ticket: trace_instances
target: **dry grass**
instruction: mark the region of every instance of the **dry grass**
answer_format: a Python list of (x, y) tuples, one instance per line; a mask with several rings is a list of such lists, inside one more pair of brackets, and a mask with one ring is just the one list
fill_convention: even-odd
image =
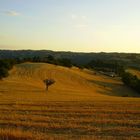
[[(94, 102), (61, 102), (33, 103), (17, 104), (11, 103), (13, 104), (5, 103), (1, 104), (0, 113), (1, 114), (0, 119), (0, 125), (2, 129), (6, 129), (0, 133), (0, 136), (4, 136), (15, 137), (19, 138), (22, 137), (33, 139), (36, 134), (40, 134), (37, 139), (45, 138), (47, 137), (51, 139), (55, 138), (60, 139), (64, 138), (79, 139), (89, 138), (93, 137), (97, 139), (106, 139), (106, 137), (112, 139), (123, 139), (121, 138), (130, 139), (131, 137), (134, 139), (140, 139), (140, 104), (138, 101), (122, 102), (116, 101), (114, 102), (96, 101)], [(21, 129), (18, 131), (15, 129)]]
[[(123, 85), (119, 79), (115, 79), (100, 75), (101, 74), (94, 75), (91, 71), (85, 70), (80, 70), (76, 68), (69, 69), (57, 66), (46, 64), (36, 64), (24, 63), (26, 64), (19, 65), (12, 70), (9, 77), (0, 82), (0, 140), (35, 140), (72, 139), (78, 139), (85, 140), (83, 139), (108, 140), (125, 139), (132, 140), (140, 140), (140, 98), (124, 97), (119, 97), (126, 93), (130, 96), (133, 95), (137, 96), (137, 93), (133, 92)], [(49, 92), (46, 92), (42, 80), (48, 77), (56, 79), (56, 83), (50, 88)], [(118, 97), (112, 96), (107, 95), (118, 95)]]
[(13, 140), (20, 140), (18, 139), (23, 140), (32, 140), (37, 139), (33, 136), (34, 135), (29, 132), (25, 132), (21, 130), (17, 129), (13, 130), (15, 129), (0, 129), (0, 139), (3, 140), (8, 140), (6, 139)]
[(139, 79), (140, 77), (140, 71), (135, 69), (127, 69), (129, 70), (126, 70), (134, 75), (138, 76)]

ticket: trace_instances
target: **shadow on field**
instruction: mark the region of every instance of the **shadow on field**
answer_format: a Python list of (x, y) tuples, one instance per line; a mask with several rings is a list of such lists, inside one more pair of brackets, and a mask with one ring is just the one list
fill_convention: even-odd
[(101, 94), (112, 96), (129, 97), (140, 97), (140, 93), (139, 95), (138, 93), (134, 91), (130, 88), (126, 86), (122, 83), (115, 83), (105, 82), (93, 80), (90, 80), (88, 81), (98, 85), (98, 86), (102, 86), (100, 87), (105, 91), (99, 91), (100, 95)]

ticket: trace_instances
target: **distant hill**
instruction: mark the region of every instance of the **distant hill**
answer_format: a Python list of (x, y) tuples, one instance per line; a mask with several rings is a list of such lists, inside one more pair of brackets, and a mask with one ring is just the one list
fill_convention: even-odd
[(80, 65), (84, 65), (88, 63), (92, 60), (96, 60), (111, 61), (116, 61), (121, 63), (125, 65), (127, 65), (131, 67), (140, 69), (140, 54), (128, 53), (107, 53), (103, 52), (97, 53), (90, 53), (72, 52), (63, 52), (59, 51), (41, 50), (0, 50), (0, 59), (4, 59), (21, 58), (19, 59), (29, 58), (38, 57), (42, 59), (50, 55), (54, 56), (56, 58), (66, 58), (71, 59), (72, 63)]

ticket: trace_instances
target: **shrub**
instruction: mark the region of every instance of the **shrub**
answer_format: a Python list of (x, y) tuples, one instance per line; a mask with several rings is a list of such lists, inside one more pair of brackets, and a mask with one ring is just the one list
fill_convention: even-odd
[(0, 69), (0, 79), (1, 79), (8, 76), (8, 70), (6, 68), (2, 67)]
[(140, 93), (140, 79), (137, 79), (139, 78), (135, 75), (132, 75), (132, 74), (128, 72), (124, 72), (122, 75), (122, 81), (128, 86)]

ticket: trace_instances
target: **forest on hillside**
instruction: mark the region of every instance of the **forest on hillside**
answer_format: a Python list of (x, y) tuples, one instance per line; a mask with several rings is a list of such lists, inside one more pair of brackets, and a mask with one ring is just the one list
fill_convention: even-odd
[(92, 61), (102, 61), (105, 63), (110, 61), (114, 63), (118, 63), (126, 66), (135, 68), (140, 69), (140, 54), (130, 53), (103, 53), (105, 52), (97, 53), (93, 53), (95, 52), (89, 53), (65, 52), (60, 52), (45, 50), (9, 50), (0, 50), (0, 59), (16, 59), (20, 60), (29, 59), (38, 59), (42, 61), (47, 61), (47, 57), (50, 55), (54, 57), (56, 59), (61, 59), (66, 58), (70, 60), (71, 60), (72, 64), (83, 66), (84, 66)]

